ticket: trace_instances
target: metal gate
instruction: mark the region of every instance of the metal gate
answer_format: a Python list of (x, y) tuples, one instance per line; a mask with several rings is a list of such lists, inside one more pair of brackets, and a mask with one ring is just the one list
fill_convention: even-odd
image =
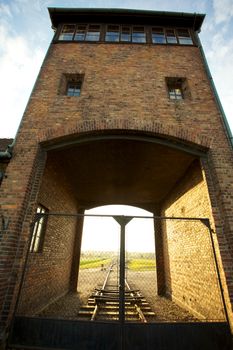
[[(100, 219), (111, 220), (118, 225), (119, 248), (115, 252), (105, 251), (89, 255), (80, 251), (81, 239), (77, 234), (77, 228), (84, 217), (88, 215), (59, 213), (48, 213), (41, 211), (37, 214), (31, 229), (31, 237), (9, 341), (9, 347), (40, 347), (66, 349), (100, 350), (162, 349), (219, 350), (229, 349), (230, 335), (226, 310), (215, 249), (215, 239), (208, 218), (191, 218), (103, 215), (90, 215)], [(139, 248), (145, 240), (146, 232), (141, 232), (137, 251), (127, 251), (128, 228), (131, 223), (142, 221), (153, 221), (155, 244), (149, 252)], [(63, 241), (56, 241), (59, 235), (63, 236), (68, 232)], [(38, 226), (43, 240), (43, 245), (38, 237)]]

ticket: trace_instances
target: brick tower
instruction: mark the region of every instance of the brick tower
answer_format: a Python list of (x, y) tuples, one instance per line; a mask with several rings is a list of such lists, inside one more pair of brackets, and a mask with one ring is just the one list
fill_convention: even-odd
[[(158, 328), (170, 350), (169, 337), (174, 349), (184, 349), (172, 332), (177, 327), (176, 331), (190, 338), (195, 336), (193, 348), (214, 349), (210, 339), (215, 339), (216, 349), (228, 349), (230, 344), (221, 345), (222, 337), (233, 331), (233, 238), (232, 137), (213, 83), (198, 36), (205, 15), (198, 14), (127, 10), (50, 8), (49, 13), (55, 34), (42, 66), (13, 145), (0, 153), (1, 171), (0, 205), (1, 223), (1, 287), (0, 291), (1, 315), (1, 338), (3, 347), (9, 339), (8, 346), (60, 348), (104, 349), (114, 337), (116, 346), (110, 349), (123, 349), (126, 340), (126, 349), (135, 349), (134, 338), (140, 343), (139, 332), (148, 332), (144, 349), (154, 348), (157, 341)], [(152, 323), (144, 330), (123, 325), (118, 342), (118, 325), (72, 321), (56, 316), (52, 318), (41, 317), (46, 307), (67, 293), (77, 291), (83, 214), (88, 209), (109, 204), (122, 204), (136, 206), (152, 212), (155, 217), (157, 295), (171, 300), (191, 314), (200, 322), (166, 326)], [(69, 339), (70, 343), (59, 342), (55, 330)], [(104, 327), (109, 337), (98, 347)], [(214, 262), (214, 270), (206, 269), (211, 258)], [(204, 230), (208, 233), (210, 249), (204, 239)], [(190, 333), (190, 326), (197, 327), (196, 332)], [(177, 236), (183, 229), (185, 234)], [(131, 333), (131, 341), (126, 335)]]

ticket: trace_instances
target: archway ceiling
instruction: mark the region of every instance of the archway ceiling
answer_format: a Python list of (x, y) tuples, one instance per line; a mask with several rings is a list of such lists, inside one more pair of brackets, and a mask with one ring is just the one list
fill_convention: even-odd
[(78, 200), (79, 204), (87, 208), (107, 204), (124, 204), (135, 205), (147, 208), (161, 202), (181, 179), (190, 165), (196, 157), (186, 152), (165, 146), (149, 142), (134, 140), (101, 140), (81, 144), (61, 150), (48, 151), (48, 160), (56, 161), (63, 165), (62, 167), (66, 177), (70, 184), (73, 192)]

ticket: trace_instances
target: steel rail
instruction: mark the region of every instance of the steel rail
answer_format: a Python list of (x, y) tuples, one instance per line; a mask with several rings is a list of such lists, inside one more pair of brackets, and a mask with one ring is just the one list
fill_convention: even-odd
[[(107, 284), (108, 279), (111, 271), (112, 271), (112, 268), (114, 264), (113, 262), (109, 267), (107, 273), (107, 274), (102, 287), (100, 291), (97, 291), (97, 293), (100, 293), (95, 296), (95, 299), (98, 299), (98, 297), (103, 297), (103, 293)], [(97, 302), (93, 311), (92, 318), (91, 316), (91, 321), (94, 321), (96, 318), (98, 310), (98, 304)]]
[[(134, 304), (136, 311), (137, 312), (139, 317), (143, 323), (147, 323), (147, 321), (139, 305), (135, 303)], [(132, 291), (131, 290), (131, 289), (126, 279), (125, 280), (125, 284), (129, 291), (131, 291), (130, 295), (135, 298), (134, 292)]]

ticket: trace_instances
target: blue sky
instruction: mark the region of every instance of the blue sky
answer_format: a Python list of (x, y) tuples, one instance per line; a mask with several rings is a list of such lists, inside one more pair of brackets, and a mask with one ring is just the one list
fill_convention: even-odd
[(146, 0), (142, 1), (134, 0), (98, 0), (92, 1), (74, 0), (0, 0), (0, 94), (1, 98), (0, 109), (0, 137), (14, 137), (21, 119), (34, 83), (46, 52), (53, 35), (49, 18), (47, 7), (97, 7), (146, 9), (151, 10), (206, 13), (206, 18), (204, 22), (200, 36), (217, 89), (230, 125), (233, 130), (233, 111), (232, 107), (233, 95), (233, 86), (232, 82), (233, 74), (233, 0)]

